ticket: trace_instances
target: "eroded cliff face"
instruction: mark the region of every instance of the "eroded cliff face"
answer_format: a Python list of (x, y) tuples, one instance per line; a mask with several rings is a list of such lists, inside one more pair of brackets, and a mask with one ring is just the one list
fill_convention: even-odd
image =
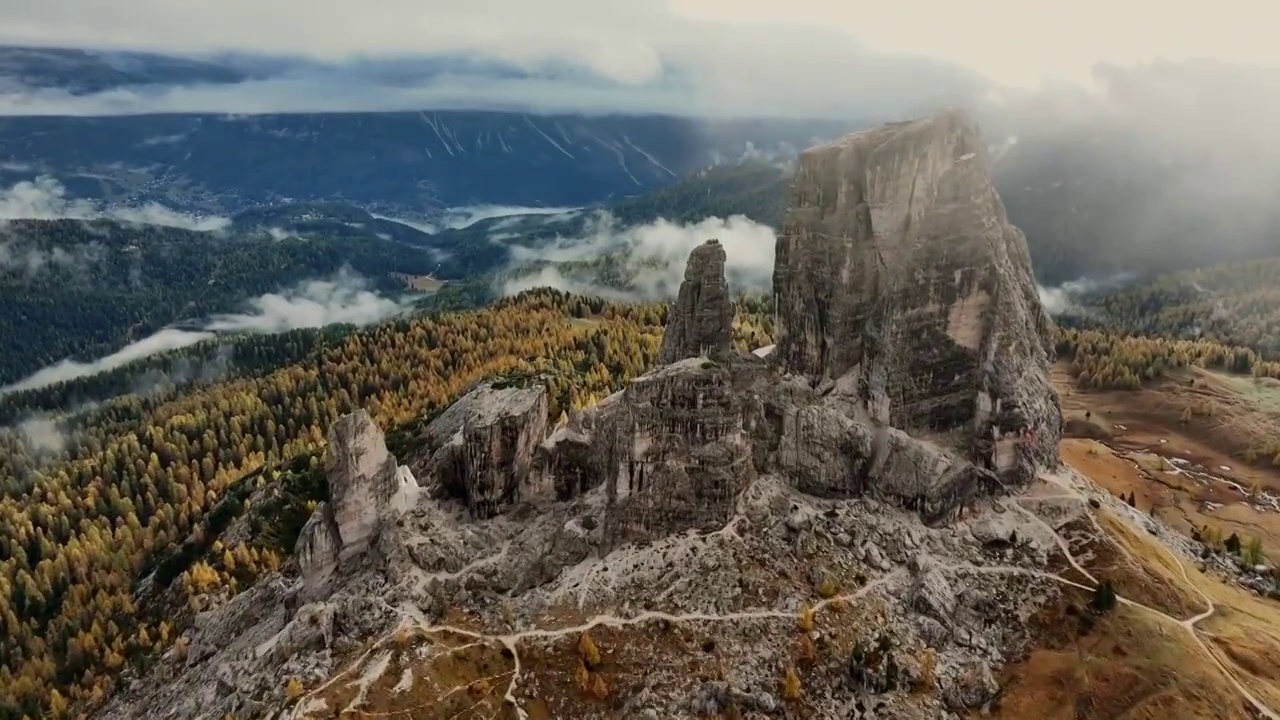
[(552, 496), (552, 489), (541, 474), (536, 472), (535, 453), (547, 435), (547, 401), (545, 388), (539, 384), (521, 387), (503, 383), (485, 382), (470, 391), (429, 424), (425, 432), (425, 450), (410, 463), (416, 474), (429, 479), (447, 496), (462, 500), (475, 517), (486, 518), (503, 511), (519, 500), (536, 500)]
[(607, 497), (605, 533), (606, 549), (628, 542), (654, 538), (690, 529), (717, 529), (733, 515), (739, 493), (756, 477), (752, 436), (760, 420), (764, 363), (725, 355), (718, 361), (703, 356), (681, 359), (634, 380), (623, 393), (607, 434), (600, 439), (607, 444)]
[[(793, 189), (793, 202), (777, 244), (774, 284), (779, 326), (774, 358), (784, 371), (804, 376), (817, 386), (851, 376), (854, 393), (874, 422), (929, 436), (982, 467), (1026, 479), (1036, 466), (1055, 463), (1060, 429), (1059, 403), (1049, 380), (1051, 326), (1035, 292), (1025, 239), (1009, 222), (992, 184), (978, 127), (962, 113), (952, 112), (917, 121), (894, 124), (850, 136), (802, 154)], [(1029, 429), (1014, 452), (1011, 435)]]

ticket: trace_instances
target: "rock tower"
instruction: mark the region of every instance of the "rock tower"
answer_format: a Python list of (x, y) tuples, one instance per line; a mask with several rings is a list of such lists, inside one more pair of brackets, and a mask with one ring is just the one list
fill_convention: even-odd
[(779, 327), (774, 357), (784, 371), (808, 378), (815, 385), (837, 382), (850, 388), (873, 422), (934, 439), (984, 468), (1025, 477), (1038, 465), (1056, 463), (1061, 411), (1049, 376), (1052, 357), (1051, 323), (1037, 296), (1024, 235), (1010, 224), (992, 182), (978, 126), (960, 111), (947, 113), (857, 133), (802, 153), (792, 192), (792, 203), (777, 243), (774, 281)]

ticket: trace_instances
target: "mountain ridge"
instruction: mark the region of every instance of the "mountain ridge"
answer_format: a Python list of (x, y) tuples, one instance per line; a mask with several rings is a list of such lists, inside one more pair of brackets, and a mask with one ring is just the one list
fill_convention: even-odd
[[(264, 203), (335, 200), (351, 202), (375, 211), (403, 211), (415, 214), (468, 205), (575, 206), (591, 204), (656, 189), (725, 158), (738, 158), (754, 148), (796, 147), (854, 127), (849, 122), (707, 121), (659, 115), (597, 117), (473, 111), (424, 111), (420, 112), (221, 116), (152, 115), (122, 118), (0, 117), (0, 152), (9, 158), (0, 171), (0, 183), (46, 174), (55, 177), (76, 197), (122, 202), (155, 201), (180, 210), (199, 210), (228, 214)], [(88, 141), (90, 137), (111, 138), (110, 142)]]

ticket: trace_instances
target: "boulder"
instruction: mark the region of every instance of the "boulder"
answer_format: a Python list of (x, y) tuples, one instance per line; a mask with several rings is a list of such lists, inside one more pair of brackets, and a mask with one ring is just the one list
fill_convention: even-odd
[(481, 383), (453, 404), (428, 425), (424, 433), (425, 449), (410, 463), (416, 474), (429, 479), (444, 494), (462, 500), (475, 517), (486, 518), (498, 514), (518, 501), (546, 498), (554, 494), (551, 483), (535, 467), (535, 453), (547, 436), (547, 398), (545, 386), (535, 381), (495, 381)]

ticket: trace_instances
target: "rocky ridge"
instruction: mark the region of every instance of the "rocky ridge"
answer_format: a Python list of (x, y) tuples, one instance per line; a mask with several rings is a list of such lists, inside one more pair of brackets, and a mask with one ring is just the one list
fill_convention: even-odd
[[(537, 382), (483, 383), (426, 426), (422, 451), (401, 468), (365, 414), (344, 417), (331, 430), (328, 469), (333, 501), (315, 510), (295, 553), (302, 579), (270, 578), (200, 617), (188, 633), (197, 652), (169, 662), (112, 700), (102, 717), (134, 717), (141, 707), (159, 709), (150, 717), (330, 717), (345, 711), (417, 712), (423, 717), (683, 718), (733, 712), (753, 717), (779, 716), (789, 703), (807, 718), (949, 718), (990, 703), (999, 689), (994, 670), (1031, 646), (1031, 619), (1067, 582), (1045, 570), (1063, 543), (1054, 530), (1088, 512), (1081, 496), (1045, 498), (1050, 523), (1004, 496), (1055, 468), (1060, 409), (1048, 383), (1047, 320), (1031, 286), (1025, 241), (1007, 222), (990, 182), (976, 129), (963, 115), (951, 113), (862, 133), (804, 154), (778, 256), (779, 343), (773, 353), (739, 354), (727, 347), (732, 311), (718, 242), (694, 250), (655, 368), (606, 400), (548, 429), (545, 392)], [(278, 677), (294, 677), (307, 692), (287, 699)]]

